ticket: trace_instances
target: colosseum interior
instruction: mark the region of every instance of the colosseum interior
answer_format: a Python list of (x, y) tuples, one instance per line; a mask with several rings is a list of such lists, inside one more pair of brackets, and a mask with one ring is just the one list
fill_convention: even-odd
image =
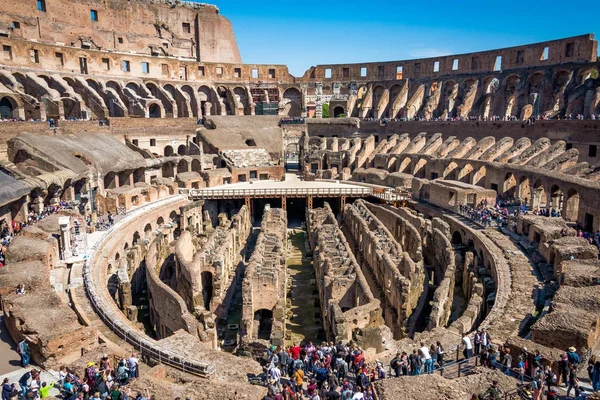
[(371, 383), (374, 399), (469, 399), (497, 380), (509, 396), (516, 396), (517, 379), (477, 366), (461, 377), (462, 339), (485, 327), (493, 343), (511, 350), (515, 367), (519, 353), (532, 362), (538, 350), (544, 364), (559, 373), (559, 356), (573, 346), (583, 361), (600, 352), (600, 90), (598, 44), (592, 34), (475, 53), (402, 61), (312, 66), (300, 77), (292, 76), (285, 65), (243, 64), (231, 24), (215, 5), (163, 0), (29, 0), (0, 3), (0, 220), (3, 265), (0, 269), (0, 301), (5, 329), (15, 343), (26, 340), (33, 364), (52, 372), (66, 364), (81, 374), (87, 363), (105, 353), (118, 358), (136, 351), (140, 358), (140, 378), (129, 383), (132, 390), (147, 390), (158, 399), (261, 399), (268, 391), (248, 378), (260, 374), (268, 346), (287, 347), (300, 343), (351, 342), (364, 351), (365, 361), (387, 365), (397, 353), (441, 342), (452, 365), (434, 375), (391, 377)]

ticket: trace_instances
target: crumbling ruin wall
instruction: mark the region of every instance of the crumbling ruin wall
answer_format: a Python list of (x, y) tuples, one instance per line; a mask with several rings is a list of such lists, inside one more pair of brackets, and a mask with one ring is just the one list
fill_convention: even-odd
[(432, 306), (432, 310), (430, 314), (430, 321), (428, 325), (429, 330), (439, 326), (445, 326), (449, 321), (453, 300), (456, 274), (455, 257), (454, 250), (449, 238), (450, 234), (450, 228), (447, 223), (437, 218), (433, 218), (433, 223), (432, 242), (435, 258), (439, 266), (436, 270), (442, 273), (442, 278), (434, 293)]
[(559, 349), (566, 349), (573, 346), (579, 350), (594, 349), (600, 340), (600, 286), (581, 287), (561, 286), (553, 298), (549, 313), (537, 321), (531, 328), (532, 340), (542, 345)]
[(269, 341), (273, 344), (279, 346), (284, 344), (285, 336), (286, 288), (287, 271), (286, 266), (287, 231), (287, 218), (284, 210), (267, 206), (264, 212), (261, 225), (261, 231), (258, 236), (254, 251), (246, 268), (242, 285), (242, 302), (241, 341), (248, 342), (259, 338), (259, 330), (263, 323), (260, 319), (264, 310), (270, 313), (272, 319)]
[[(416, 268), (423, 268), (423, 255), (422, 253), (423, 239), (420, 233), (410, 220), (400, 215), (402, 211), (388, 205), (378, 205), (366, 202), (365, 205), (390, 232), (403, 249), (406, 249), (410, 257), (415, 263), (421, 265)], [(418, 216), (413, 218), (413, 222), (425, 223), (423, 221), (414, 221)]]
[(392, 330), (397, 338), (406, 336), (406, 322), (416, 307), (423, 290), (424, 270), (418, 268), (410, 257), (394, 239), (392, 235), (367, 208), (362, 200), (358, 200), (353, 205), (347, 204), (344, 210), (343, 219), (345, 227), (357, 245), (362, 261), (362, 267), (375, 280), (374, 284), (384, 289), (385, 304), (382, 305), (385, 322)]
[[(49, 224), (39, 224), (25, 228), (20, 236), (14, 238), (8, 248), (6, 256), (6, 265), (0, 269), (0, 302), (2, 303), (3, 319), (8, 333), (15, 343), (25, 339), (30, 348), (32, 361), (39, 365), (45, 366), (83, 348), (90, 348), (98, 344), (96, 329), (80, 325), (76, 314), (51, 284), (51, 275), (58, 259), (58, 244), (51, 233), (39, 228)], [(16, 287), (24, 284), (25, 293), (21, 295), (16, 294)], [(55, 221), (58, 227), (58, 219), (53, 216), (47, 218)]]
[[(343, 234), (329, 205), (325, 204), (324, 208), (310, 209), (307, 213), (307, 228), (310, 246), (313, 252), (313, 264), (316, 275), (325, 277), (317, 281), (325, 331), (329, 340), (352, 340), (356, 331), (368, 332), (367, 342), (381, 344), (380, 333), (377, 329), (383, 322), (380, 301), (374, 298), (368, 283), (354, 256), (349, 244)], [(376, 351), (382, 350), (378, 347)]]
[(179, 294), (166, 284), (161, 281), (158, 274), (162, 265), (170, 254), (169, 248), (168, 244), (163, 237), (157, 237), (149, 246), (146, 256), (146, 276), (148, 287), (150, 316), (152, 324), (158, 338), (166, 338), (181, 329), (195, 336), (199, 336), (199, 330), (202, 329), (194, 315), (189, 311), (185, 302)]
[[(222, 213), (218, 215), (218, 226), (212, 230), (208, 226), (203, 237), (194, 249), (193, 260), (183, 258), (184, 262), (178, 258), (178, 264), (184, 277), (189, 277), (187, 282), (195, 282), (190, 286), (194, 289), (190, 295), (193, 300), (193, 308), (207, 310), (222, 318), (226, 317), (236, 280), (242, 278), (237, 275), (238, 266), (241, 261), (241, 252), (244, 248), (251, 229), (251, 217), (245, 204), (229, 221), (226, 214)], [(210, 282), (204, 282), (201, 278), (202, 274), (209, 274)]]

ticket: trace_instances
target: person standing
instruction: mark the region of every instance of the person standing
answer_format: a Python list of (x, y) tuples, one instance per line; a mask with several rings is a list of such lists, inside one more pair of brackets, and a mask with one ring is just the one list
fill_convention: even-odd
[(424, 373), (427, 374), (433, 371), (433, 365), (431, 355), (429, 350), (427, 346), (422, 342), (421, 343), (421, 349), (420, 347), (419, 351), (421, 354), (423, 359), (424, 369)]
[(21, 364), (24, 368), (28, 366), (30, 361), (30, 349), (24, 337), (18, 344), (18, 352), (21, 358)]
[(470, 338), (465, 334), (463, 338), (462, 339), (462, 343), (464, 346), (463, 354), (465, 359), (470, 359), (473, 355), (473, 349)]
[(130, 372), (130, 376), (132, 379), (140, 377), (139, 376), (139, 362), (137, 358), (135, 353), (132, 353), (128, 360), (128, 365)]
[(444, 364), (444, 349), (440, 341), (437, 341), (436, 344), (437, 362), (440, 368), (443, 368)]
[(569, 374), (568, 383), (567, 394), (567, 398), (570, 397), (570, 393), (573, 388), (574, 390), (576, 399), (580, 394), (579, 381), (577, 377), (577, 372), (574, 365), (570, 363), (569, 366)]

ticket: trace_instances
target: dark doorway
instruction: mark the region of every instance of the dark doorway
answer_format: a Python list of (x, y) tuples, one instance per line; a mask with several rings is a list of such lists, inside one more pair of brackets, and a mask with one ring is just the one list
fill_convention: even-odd
[(452, 244), (455, 245), (459, 245), (463, 243), (461, 234), (457, 231), (455, 231), (452, 236)]
[(341, 107), (339, 106), (334, 108), (334, 118), (343, 117), (344, 117), (344, 109)]
[(5, 119), (13, 118), (13, 115), (14, 107), (10, 100), (6, 97), (5, 97), (0, 100), (0, 118)]
[(210, 310), (210, 303), (212, 299), (213, 295), (213, 273), (206, 271), (201, 273), (202, 289), (202, 293), (203, 297), (204, 307), (206, 310)]
[(272, 330), (273, 318), (273, 311), (269, 310), (262, 309), (255, 312), (254, 317), (255, 324), (258, 324), (258, 328), (257, 337), (259, 339), (266, 340), (270, 340)]
[(149, 117), (152, 118), (161, 118), (161, 113), (160, 106), (159, 106), (156, 104), (151, 104), (149, 108)]
[(288, 227), (293, 228), (299, 228), (305, 222), (306, 210), (307, 203), (306, 198), (287, 198), (287, 209)]
[(585, 221), (584, 230), (587, 232), (594, 232), (594, 216), (588, 213), (586, 213), (585, 216)]

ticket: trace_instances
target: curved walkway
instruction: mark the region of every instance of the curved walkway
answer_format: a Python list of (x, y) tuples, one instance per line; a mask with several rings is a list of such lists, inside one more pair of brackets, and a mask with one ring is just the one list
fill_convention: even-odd
[(211, 377), (216, 371), (215, 365), (202, 362), (187, 354), (182, 354), (166, 347), (134, 328), (121, 311), (116, 309), (112, 304), (108, 304), (100, 288), (96, 286), (95, 274), (93, 270), (96, 254), (101, 252), (102, 247), (110, 238), (111, 234), (133, 221), (140, 218), (144, 213), (184, 200), (184, 196), (176, 195), (143, 206), (134, 210), (107, 231), (90, 239), (93, 241), (88, 251), (87, 260), (83, 268), (83, 279), (88, 297), (96, 313), (111, 330), (117, 336), (133, 347), (143, 356), (154, 361), (172, 366), (183, 371), (203, 377)]

